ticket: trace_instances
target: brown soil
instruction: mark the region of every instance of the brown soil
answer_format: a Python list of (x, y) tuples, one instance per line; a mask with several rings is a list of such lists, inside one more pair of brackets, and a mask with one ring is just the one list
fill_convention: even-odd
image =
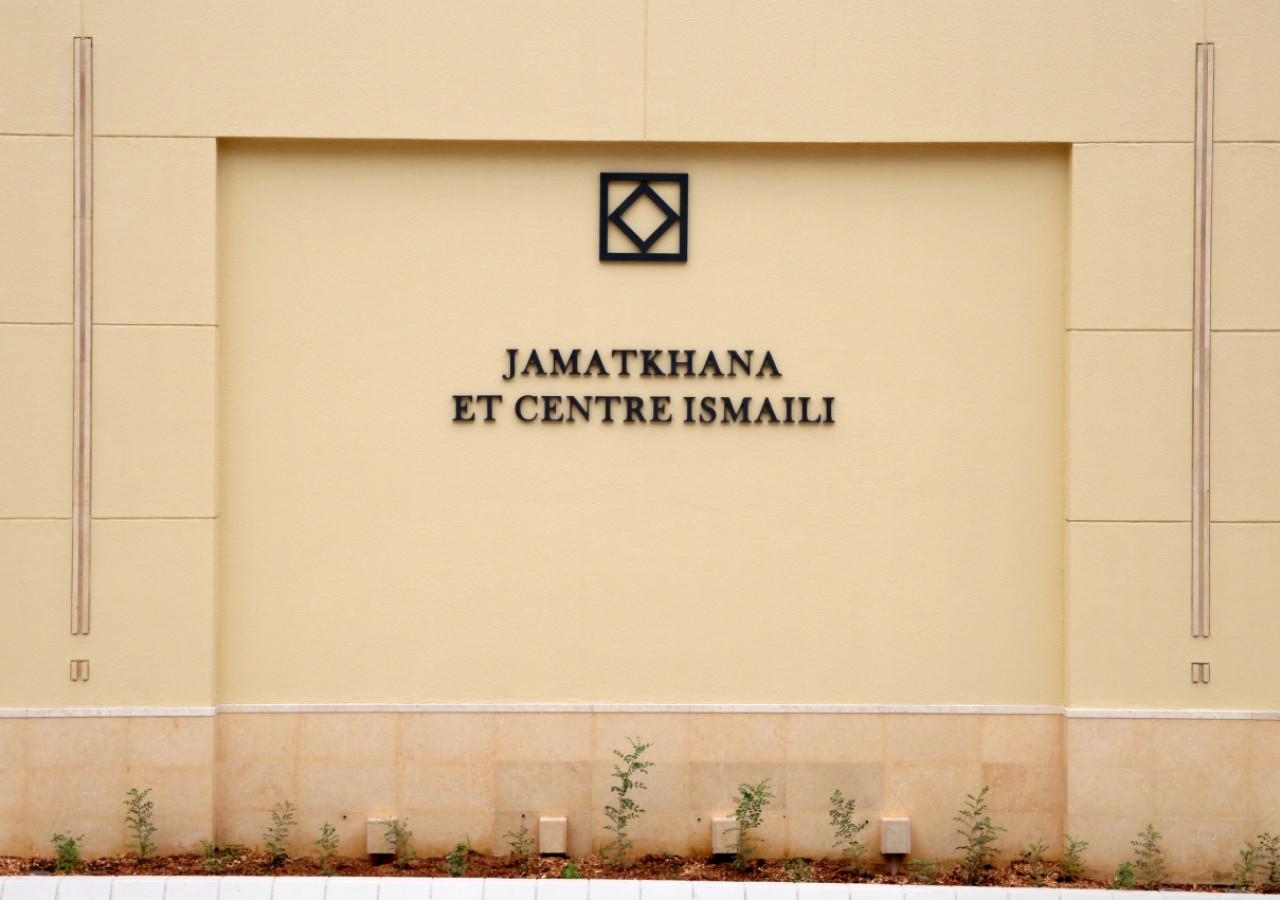
[[(842, 861), (819, 860), (805, 861), (799, 872), (796, 861), (755, 861), (745, 869), (737, 870), (729, 860), (650, 855), (623, 867), (596, 856), (570, 859), (534, 857), (523, 864), (510, 857), (490, 857), (472, 853), (468, 859), (467, 877), (532, 878), (562, 878), (567, 865), (575, 866), (580, 878), (710, 881), (811, 881), (816, 882), (911, 883), (907, 877), (857, 871)], [(224, 857), (217, 863), (198, 855), (157, 856), (142, 860), (130, 855), (89, 859), (78, 874), (98, 876), (125, 875), (207, 875), (316, 876), (324, 874), (315, 858), (291, 858), (276, 865), (266, 853), (245, 850)], [(403, 868), (376, 858), (336, 858), (330, 863), (334, 874), (342, 876), (447, 877), (443, 859), (416, 859)], [(991, 869), (982, 884), (1007, 887), (1110, 888), (1109, 882), (1084, 879), (1063, 881), (1057, 868), (1047, 863), (1036, 880), (1028, 864), (1017, 862)], [(0, 875), (52, 874), (53, 858), (0, 857)], [(1164, 884), (1163, 888), (1203, 892), (1226, 891), (1223, 886), (1208, 885)], [(943, 871), (936, 883), (948, 885), (963, 884), (954, 871)]]

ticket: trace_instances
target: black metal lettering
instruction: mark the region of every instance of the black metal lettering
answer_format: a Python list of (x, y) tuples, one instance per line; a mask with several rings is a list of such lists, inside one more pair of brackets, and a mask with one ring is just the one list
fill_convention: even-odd
[(745, 374), (749, 376), (750, 372), (751, 358), (754, 350), (747, 350), (745, 360), (740, 356), (738, 352), (730, 350), (729, 353), (729, 377), (736, 377), (736, 367), (741, 366), (744, 370)]
[(832, 414), (832, 409), (835, 397), (823, 397), (826, 411), (826, 415), (825, 424), (834, 424), (834, 420)]
[(699, 374), (700, 377), (705, 377), (709, 367), (714, 369), (713, 375), (716, 377), (723, 377), (723, 373), (718, 364), (714, 351), (710, 351)]
[(622, 398), (619, 396), (596, 396), (595, 401), (604, 403), (605, 411), (602, 421), (606, 423), (612, 423), (611, 406), (613, 401), (621, 402)]
[(591, 360), (583, 372), (584, 376), (588, 376), (592, 375), (592, 369), (597, 367), (599, 376), (606, 377), (610, 375), (604, 366), (598, 350), (594, 350)]
[(509, 374), (502, 376), (502, 380), (511, 380), (515, 375), (517, 349), (508, 349), (507, 351), (509, 358)]
[(655, 375), (659, 377), (665, 377), (665, 374), (661, 369), (658, 363), (663, 351), (657, 350), (641, 350), (643, 364), (642, 377), (650, 377)]
[(476, 401), (484, 400), (486, 403), (486, 413), (484, 421), (489, 422), (497, 421), (493, 414), (493, 405), (494, 401), (501, 403), (503, 399), (502, 395), (476, 395)]
[(752, 398), (748, 397), (742, 398), (738, 409), (735, 411), (731, 398), (727, 397), (721, 398), (724, 407), (722, 423), (727, 423), (736, 421), (740, 421), (745, 424), (749, 423), (749, 405)]
[(567, 415), (567, 421), (571, 423), (575, 421), (573, 417), (575, 409), (581, 413), (584, 421), (589, 421), (589, 407), (592, 397), (589, 396), (585, 397), (585, 405), (579, 402), (578, 397), (570, 395), (568, 398), (569, 403), (569, 407)]
[(524, 395), (517, 400), (515, 406), (515, 414), (520, 421), (529, 422), (535, 421), (537, 417), (536, 413), (531, 417), (526, 418), (522, 413), (522, 405), (524, 401), (529, 400), (534, 402), (536, 407), (537, 399), (535, 395)]
[(611, 356), (617, 356), (621, 355), (621, 365), (620, 376), (629, 376), (627, 365), (628, 357), (637, 355), (637, 350), (621, 350), (615, 349), (611, 351)]
[(701, 411), (699, 417), (699, 422), (703, 424), (711, 424), (715, 422), (717, 416), (714, 397), (703, 397), (700, 403)]
[(765, 368), (771, 369), (771, 377), (781, 377), (781, 373), (777, 368), (772, 356), (771, 351), (766, 351), (766, 353), (756, 377), (764, 377)]
[(524, 368), (520, 374), (527, 375), (531, 366), (536, 366), (536, 375), (543, 376), (547, 374), (541, 362), (536, 349), (532, 350)]
[(562, 373), (575, 376), (579, 375), (578, 366), (578, 356), (581, 351), (577, 349), (572, 350), (567, 359), (563, 358), (559, 350), (552, 348), (552, 369), (550, 375), (555, 376)]
[(777, 424), (781, 422), (774, 412), (770, 399), (766, 397), (755, 420), (756, 423), (761, 423), (763, 416), (767, 413), (770, 417), (770, 424)]
[(668, 374), (669, 377), (676, 377), (679, 373), (679, 366), (685, 366), (685, 377), (694, 377), (693, 367), (695, 350), (685, 350), (686, 359), (683, 363), (678, 360), (678, 355), (680, 351), (670, 350), (670, 370)]
[(475, 417), (474, 413), (468, 416), (469, 407), (469, 403), (472, 399), (471, 395), (452, 395), (455, 402), (455, 414), (453, 421), (457, 422), (462, 421), (474, 421)]
[(643, 414), (643, 397), (626, 396), (625, 399), (627, 411), (625, 421), (629, 423), (637, 420), (643, 424), (646, 420)]
[(807, 397), (799, 397), (801, 408), (801, 416), (799, 420), (799, 424), (818, 424), (822, 422), (821, 414), (813, 420), (807, 419), (807, 409), (808, 403), (811, 398)]
[[(666, 405), (672, 399), (668, 396), (652, 396), (651, 399), (652, 408), (651, 413), (651, 421), (657, 423), (668, 423), (672, 421), (672, 417), (667, 410)], [(661, 417), (666, 414), (666, 418)]]
[[(563, 414), (559, 414), (558, 405), (562, 397), (558, 395), (554, 396), (544, 396), (542, 397), (544, 410), (542, 421), (547, 422), (563, 422)], [(557, 417), (552, 418), (552, 413), (558, 413)]]

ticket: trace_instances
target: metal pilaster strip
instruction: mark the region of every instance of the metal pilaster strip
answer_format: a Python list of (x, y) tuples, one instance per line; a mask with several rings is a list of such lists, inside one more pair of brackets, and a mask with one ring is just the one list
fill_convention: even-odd
[(1208, 637), (1210, 632), (1210, 411), (1211, 337), (1211, 269), (1214, 64), (1214, 45), (1210, 43), (1197, 44), (1196, 80), (1193, 355), (1192, 553), (1192, 634), (1196, 637)]
[(71, 634), (87, 634), (89, 630), (90, 518), (91, 512), (92, 285), (93, 158), (92, 79), (92, 39), (74, 38), (74, 174), (73, 178), (74, 214), (73, 338), (74, 342), (72, 599)]

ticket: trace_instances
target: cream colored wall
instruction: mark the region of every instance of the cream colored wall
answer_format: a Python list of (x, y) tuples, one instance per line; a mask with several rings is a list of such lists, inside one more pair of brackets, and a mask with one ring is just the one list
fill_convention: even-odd
[[(219, 346), (217, 266), (252, 262), (216, 249), (219, 137), (570, 141), (595, 166), (589, 142), (684, 141), (685, 158), (770, 158), (763, 150), (710, 142), (956, 143), (1045, 142), (1072, 146), (1061, 220), (1067, 223), (1062, 347), (1047, 354), (1059, 363), (1059, 477), (1043, 481), (1061, 494), (1062, 573), (1046, 595), (1062, 608), (1056, 623), (1023, 595), (1021, 628), (1049, 649), (1011, 679), (1017, 648), (959, 682), (921, 665), (890, 686), (886, 650), (835, 662), (883, 680), (806, 678), (816, 664), (767, 655), (755, 685), (802, 683), (792, 696), (940, 701), (954, 697), (1024, 697), (1076, 706), (1280, 710), (1271, 662), (1280, 587), (1276, 388), (1280, 141), (1280, 21), (1270, 0), (1207, 0), (1159, 3), (975, 0), (925, 8), (857, 1), (812, 4), (536, 3), (328, 4), (324, 11), (282, 0), (252, 6), (52, 0), (0, 4), (0, 609), (0, 707), (199, 706), (250, 696), (297, 700), (364, 695), (359, 683), (396, 682), (385, 698), (441, 662), (413, 660), (405, 676), (349, 672), (342, 652), (306, 657), (332, 639), (272, 607), (220, 609), (219, 561), (255, 559), (217, 544), (239, 526), (218, 516), (241, 472), (220, 477), (218, 420), (218, 367), (236, 377), (235, 353)], [(1198, 872), (1224, 871), (1241, 840), (1275, 825), (1273, 723), (1155, 722), (1066, 722), (1066, 819), (1111, 864), (1144, 819), (1204, 854)], [(165, 827), (177, 846), (213, 830), (213, 723), (170, 756), (133, 720), (0, 721), (0, 852), (31, 852), (57, 826), (90, 829), (90, 852), (119, 849), (118, 789), (135, 775), (161, 785), (149, 764), (190, 767), (172, 779), (200, 785)], [(93, 634), (69, 633), (71, 400), (71, 36), (94, 37), (96, 72), (96, 303)], [(1193, 43), (1216, 43), (1213, 448), (1213, 638), (1190, 639), (1189, 428)], [(531, 632), (560, 655), (501, 662), (537, 700), (585, 670), (591, 691), (606, 689), (578, 635), (530, 619)], [(284, 659), (252, 659), (254, 618), (279, 628), (300, 674), (278, 674)], [(662, 651), (715, 673), (687, 682), (721, 700), (745, 685), (677, 643)], [(354, 627), (369, 655), (402, 641), (394, 616)], [(734, 195), (743, 223), (707, 219), (695, 181), (695, 266), (706, 226), (739, 227), (755, 218), (750, 199)], [(501, 673), (461, 662), (457, 677), (496, 696)], [(858, 438), (856, 410), (843, 405), (831, 442)], [(791, 621), (766, 620), (780, 647), (804, 646)], [(1189, 684), (1190, 661), (1213, 661), (1212, 685)], [(68, 682), (68, 659), (91, 658), (91, 682)], [(916, 637), (954, 663), (941, 628)], [(406, 597), (423, 586), (403, 567), (391, 587)], [(354, 577), (346, 601), (382, 613)], [(480, 285), (514, 278), (482, 259)], [(311, 575), (299, 564), (300, 580), (272, 574), (286, 595)], [(929, 767), (917, 759), (898, 774), (928, 778)], [(1007, 578), (1045, 574), (1023, 561)], [(252, 783), (259, 773), (245, 767), (223, 771)], [(244, 661), (242, 670), (217, 672), (218, 659)], [(1004, 643), (1005, 620), (985, 630)], [(245, 687), (261, 675), (273, 693)], [(1038, 511), (1045, 496), (1015, 500)], [(367, 143), (353, 155), (390, 151)]]
[[(66, 138), (0, 138), (1, 172), (20, 204), (2, 225), (16, 236), (4, 250), (0, 353), (0, 577), (8, 627), (0, 631), (0, 705), (12, 707), (139, 706), (206, 706), (213, 703), (216, 504), (214, 269), (216, 141), (100, 138), (95, 141), (94, 441), (91, 588), (93, 599), (90, 635), (69, 634), (72, 397), (70, 143)], [(92, 672), (88, 684), (69, 681), (69, 660), (89, 658)]]
[[(1061, 374), (1065, 161), (1060, 150), (619, 147), (231, 144), (222, 146), (220, 214), (222, 484), (219, 697), (224, 702), (369, 701), (543, 701), (1059, 703), (1061, 695)], [(603, 394), (754, 396), (836, 396), (833, 427), (698, 425), (611, 424), (521, 425), (512, 412), (519, 394)], [(595, 257), (598, 171), (688, 169), (691, 180), (691, 262), (680, 266), (602, 265)], [(653, 347), (771, 350), (784, 378), (667, 379), (610, 377), (501, 379), (508, 349)], [(454, 424), (451, 394), (494, 392), (506, 396), (495, 423)]]
[[(93, 35), (97, 76), (97, 295), (103, 355), (97, 368), (96, 516), (128, 523), (141, 516), (175, 533), (167, 545), (138, 544), (185, 571), (184, 593), (211, 607), (213, 537), (179, 551), (178, 516), (214, 521), (216, 439), (212, 429), (215, 136), (850, 141), (1072, 141), (1067, 443), (1066, 697), (1070, 703), (1276, 707), (1253, 675), (1269, 625), (1248, 613), (1275, 589), (1266, 571), (1247, 567), (1280, 516), (1268, 507), (1266, 447), (1277, 443), (1271, 418), (1250, 414), (1265, 404), (1275, 276), (1264, 246), (1275, 225), (1274, 164), (1277, 22), (1266, 0), (1213, 0), (1150, 5), (1056, 2), (1031, 10), (999, 0), (971, 0), (928, 15), (886, 14), (878, 4), (683, 6), (655, 3), (599, 8), (563, 3), (383, 7), (376, 17), (359, 4), (330, 5), (323, 16), (282, 2), (255, 6), (251, 23), (214, 3), (172, 7), (61, 0), (4, 7), (0, 151), (7, 213), (0, 222), (0, 328), (7, 365), (21, 370), (0, 398), (6, 425), (0, 438), (0, 515), (10, 579), (21, 583), (18, 616), (54, 625), (62, 620), (69, 499), (69, 383), (71, 35)], [(1189, 562), (1176, 524), (1186, 519), (1187, 366), (1179, 348), (1189, 324), (1191, 45), (1201, 39), (1217, 46), (1215, 328), (1255, 331), (1218, 334), (1214, 393), (1215, 491), (1215, 638), (1188, 646), (1178, 620), (1190, 599), (1168, 573)], [(154, 680), (98, 645), (99, 632), (72, 643), (59, 629), (43, 638), (6, 638), (0, 693), (9, 704), (208, 703), (213, 674), (188, 665)], [(1089, 547), (1111, 534), (1162, 548), (1164, 563), (1115, 575)], [(1198, 655), (1226, 646), (1209, 689), (1158, 683)], [(132, 671), (110, 685), (70, 685), (60, 675), (72, 653), (99, 660), (94, 678)], [(145, 616), (129, 626), (194, 650), (208, 659), (213, 635), (149, 631)], [(1146, 604), (1166, 620), (1118, 623), (1124, 604)], [(64, 643), (56, 666), (41, 654)], [(1127, 632), (1138, 652), (1120, 653)], [(96, 623), (112, 621), (99, 603)], [(1111, 665), (1133, 677), (1110, 678)]]

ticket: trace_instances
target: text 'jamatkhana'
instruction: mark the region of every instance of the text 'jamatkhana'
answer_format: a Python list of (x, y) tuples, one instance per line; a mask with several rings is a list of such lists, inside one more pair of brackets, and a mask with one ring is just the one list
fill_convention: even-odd
[[(526, 393), (520, 395), (509, 405), (516, 419), (522, 422), (569, 423), (593, 421), (645, 424), (681, 422), (687, 424), (739, 423), (744, 424), (834, 424), (834, 397), (794, 396), (773, 397), (693, 395), (606, 395)], [(606, 356), (596, 349), (588, 355), (579, 348), (566, 352), (553, 348), (544, 355), (535, 350), (508, 349), (503, 381), (532, 378), (673, 378), (782, 378), (781, 372), (770, 350), (757, 357), (755, 350), (728, 350), (718, 357), (715, 351), (627, 349), (612, 349)], [(454, 394), (454, 422), (496, 422), (505, 399), (503, 394)]]

